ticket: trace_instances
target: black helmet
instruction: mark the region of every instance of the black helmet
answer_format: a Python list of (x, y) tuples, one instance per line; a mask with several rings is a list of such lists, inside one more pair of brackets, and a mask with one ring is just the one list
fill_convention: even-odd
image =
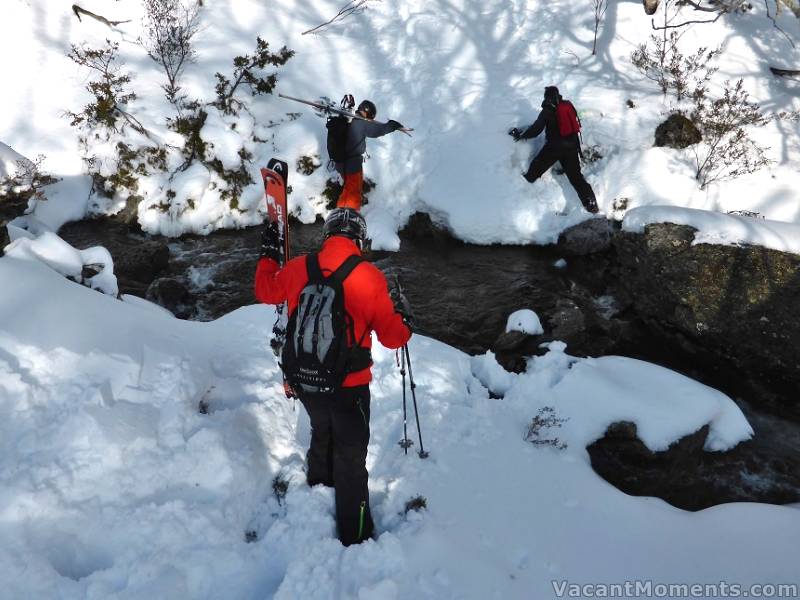
[(361, 214), (356, 210), (351, 208), (334, 208), (328, 215), (324, 223), (323, 230), (324, 239), (337, 235), (347, 237), (354, 240), (361, 248), (367, 236), (367, 228), (365, 220)]
[(557, 105), (561, 98), (558, 88), (555, 86), (547, 86), (544, 90), (544, 102), (553, 106)]
[(370, 119), (374, 119), (376, 117), (377, 111), (375, 104), (369, 100), (363, 100), (359, 105), (356, 112), (363, 112), (366, 117)]

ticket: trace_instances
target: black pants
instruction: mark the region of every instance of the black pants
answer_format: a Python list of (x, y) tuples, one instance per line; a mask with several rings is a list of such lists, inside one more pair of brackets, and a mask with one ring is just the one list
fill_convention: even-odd
[(570, 183), (576, 191), (583, 206), (590, 212), (597, 212), (597, 207), (595, 194), (581, 172), (578, 151), (578, 147), (568, 146), (560, 148), (550, 144), (546, 144), (534, 158), (524, 176), (526, 180), (532, 183), (539, 178), (558, 161), (561, 165)]
[(368, 473), (366, 467), (367, 448), (369, 440), (370, 394), (368, 385), (351, 388), (343, 388), (335, 394), (316, 394), (305, 392), (300, 393), (300, 399), (309, 415), (311, 424), (311, 443), (307, 455), (307, 480), (309, 485), (322, 484), (335, 487), (336, 517), (339, 539), (346, 546), (371, 538), (374, 528), (369, 506), (368, 483)]

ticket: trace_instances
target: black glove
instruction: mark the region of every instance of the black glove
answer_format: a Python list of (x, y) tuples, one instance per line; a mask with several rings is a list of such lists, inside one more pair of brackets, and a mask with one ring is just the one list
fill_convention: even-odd
[(414, 316), (411, 306), (404, 294), (400, 285), (399, 281), (395, 276), (388, 280), (389, 295), (394, 305), (395, 312), (401, 315), (403, 321), (410, 329), (413, 328)]
[(280, 236), (278, 226), (276, 222), (270, 222), (264, 226), (261, 238), (261, 257), (268, 258), (280, 263), (284, 260), (283, 249), (280, 242)]
[(515, 127), (508, 131), (508, 134), (513, 138), (515, 142), (520, 140), (521, 139), (522, 131)]
[(392, 131), (395, 131), (404, 127), (402, 124), (395, 120), (390, 120), (386, 122), (388, 123), (387, 124), (392, 127)]

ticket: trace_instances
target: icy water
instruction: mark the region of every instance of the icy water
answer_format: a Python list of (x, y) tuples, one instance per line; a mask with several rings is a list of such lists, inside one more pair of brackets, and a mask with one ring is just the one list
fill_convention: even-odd
[[(702, 364), (666, 340), (660, 339), (633, 315), (616, 307), (613, 256), (568, 258), (566, 267), (556, 266), (560, 256), (554, 247), (518, 246), (470, 246), (445, 238), (403, 236), (400, 252), (371, 252), (366, 255), (387, 274), (397, 274), (415, 311), (417, 331), (473, 354), (486, 352), (504, 329), (507, 315), (521, 308), (533, 308), (545, 319), (566, 303), (578, 304), (587, 315), (588, 333), (572, 342), (568, 351), (577, 355), (617, 354), (646, 360), (669, 367), (728, 394), (740, 405), (756, 431), (756, 437), (724, 462), (711, 455), (697, 470), (698, 481), (689, 488), (687, 499), (672, 500), (688, 507), (716, 504), (713, 496), (696, 504), (694, 497), (705, 493), (704, 486), (718, 490), (708, 494), (729, 497), (766, 498), (776, 502), (799, 502), (800, 492), (794, 473), (800, 473), (800, 426), (796, 413), (753, 408), (753, 398), (768, 397), (775, 399), (789, 391), (770, 388), (769, 382), (753, 381), (717, 359)], [(170, 247), (169, 267), (158, 276), (178, 279), (190, 290), (191, 319), (211, 320), (254, 301), (252, 290), (253, 275), (259, 252), (260, 228), (217, 232), (207, 236), (188, 236), (178, 239), (160, 239)], [(74, 246), (106, 245), (115, 257), (134, 248), (146, 238), (109, 222), (86, 221), (67, 225), (59, 233)], [(317, 224), (292, 227), (292, 255), (311, 252), (319, 247), (321, 227)], [(625, 490), (630, 493), (659, 495), (659, 482), (639, 483)], [(120, 290), (126, 294), (124, 278)], [(717, 493), (720, 486), (728, 492)]]

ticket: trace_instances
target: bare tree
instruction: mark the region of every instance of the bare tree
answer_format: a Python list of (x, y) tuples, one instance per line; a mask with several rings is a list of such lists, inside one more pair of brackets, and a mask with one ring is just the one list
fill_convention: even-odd
[(145, 11), (144, 24), (144, 36), (138, 40), (152, 59), (162, 67), (167, 78), (167, 84), (162, 86), (168, 100), (179, 108), (180, 101), (178, 81), (186, 65), (195, 61), (196, 55), (192, 45), (192, 39), (199, 29), (199, 6), (196, 1), (187, 5), (179, 0), (144, 0)]
[(607, 0), (592, 0), (593, 4), (595, 22), (592, 55), (596, 55), (596, 49), (598, 32), (601, 21), (602, 22), (608, 6)]

